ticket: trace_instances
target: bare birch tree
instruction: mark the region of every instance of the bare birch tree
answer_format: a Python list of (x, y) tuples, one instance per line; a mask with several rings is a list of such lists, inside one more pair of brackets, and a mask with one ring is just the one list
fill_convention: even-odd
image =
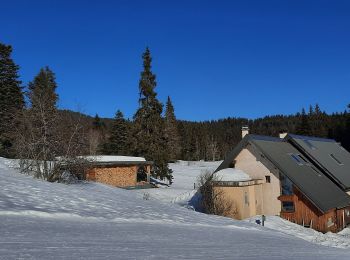
[(58, 96), (55, 91), (56, 88), (55, 77), (52, 71), (48, 67), (41, 69), (39, 73), (35, 78), (33, 82), (29, 83), (29, 91), (26, 93), (30, 102), (30, 107), (24, 111), (20, 117), (21, 124), (16, 132), (16, 141), (15, 145), (20, 161), (21, 171), (25, 173), (34, 173), (35, 177), (44, 179), (50, 181), (63, 181), (63, 173), (69, 173), (79, 176), (84, 174), (85, 161), (78, 156), (85, 150), (83, 149), (85, 142), (83, 128), (79, 118), (75, 116), (74, 118), (58, 112), (56, 105), (58, 100)]
[(202, 206), (205, 213), (223, 216), (232, 216), (236, 215), (237, 211), (234, 202), (228, 199), (225, 195), (222, 189), (216, 185), (220, 180), (215, 173), (208, 171), (203, 171), (201, 175), (198, 178), (197, 183), (198, 191), (202, 197)]

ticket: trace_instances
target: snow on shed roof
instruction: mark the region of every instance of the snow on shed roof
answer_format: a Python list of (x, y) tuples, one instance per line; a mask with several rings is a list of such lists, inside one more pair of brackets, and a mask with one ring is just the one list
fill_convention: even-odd
[(83, 158), (90, 161), (99, 162), (144, 162), (146, 161), (145, 158), (141, 157), (123, 156), (115, 156), (103, 155), (100, 155), (96, 156), (80, 156)]

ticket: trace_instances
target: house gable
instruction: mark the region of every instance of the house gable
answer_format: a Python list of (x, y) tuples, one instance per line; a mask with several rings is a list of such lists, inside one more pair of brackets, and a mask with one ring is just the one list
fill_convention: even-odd
[(278, 198), (280, 194), (280, 184), (279, 175), (277, 171), (272, 172), (261, 162), (259, 154), (254, 148), (252, 144), (248, 143), (246, 147), (242, 149), (240, 153), (236, 156), (235, 161), (235, 168), (239, 169), (243, 171), (249, 175), (253, 179), (261, 179), (263, 183), (261, 192), (262, 196), (262, 207), (261, 214), (270, 215), (278, 215), (281, 209), (281, 204)]

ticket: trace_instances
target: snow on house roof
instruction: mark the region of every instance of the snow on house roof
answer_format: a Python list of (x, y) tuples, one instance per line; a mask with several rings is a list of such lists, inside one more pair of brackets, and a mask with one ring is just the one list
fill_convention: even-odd
[(233, 181), (237, 182), (238, 181), (247, 181), (251, 180), (250, 176), (241, 170), (232, 168), (225, 168), (215, 173), (215, 174), (218, 178), (219, 181)]

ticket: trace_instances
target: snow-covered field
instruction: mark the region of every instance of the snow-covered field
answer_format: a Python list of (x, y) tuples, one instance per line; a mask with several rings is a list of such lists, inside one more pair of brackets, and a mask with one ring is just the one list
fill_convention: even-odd
[[(187, 209), (178, 205), (177, 198), (184, 198), (186, 193), (191, 192), (197, 176), (203, 169), (215, 169), (218, 163), (195, 163), (188, 165), (184, 162), (171, 165), (175, 177), (173, 186), (169, 188), (133, 191), (119, 189), (96, 183), (83, 183), (71, 185), (44, 182), (19, 174), (17, 170), (8, 167), (10, 161), (0, 158), (0, 259), (349, 259), (350, 250), (317, 245), (283, 232), (277, 231), (281, 227), (261, 227), (248, 221), (238, 221), (216, 216), (210, 216)], [(151, 199), (143, 200), (143, 194), (148, 191)]]

